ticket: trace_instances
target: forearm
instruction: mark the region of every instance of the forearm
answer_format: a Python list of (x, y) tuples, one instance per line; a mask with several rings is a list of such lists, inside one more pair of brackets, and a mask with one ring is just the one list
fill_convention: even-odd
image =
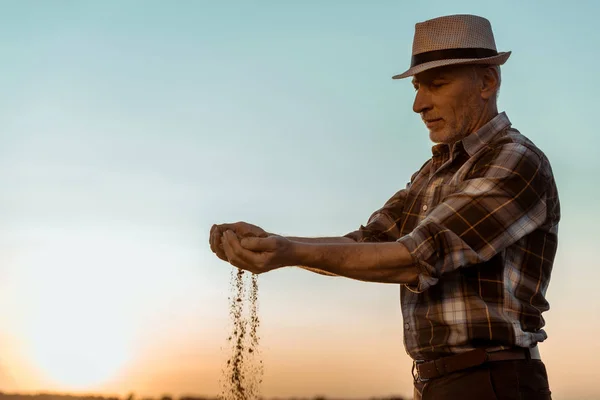
[[(289, 240), (295, 242), (311, 244), (319, 244), (352, 243), (356, 243), (354, 240), (347, 237), (314, 237), (316, 238), (308, 237), (297, 237), (285, 236)], [(298, 265), (297, 267), (319, 274), (327, 276), (338, 276), (337, 274), (319, 269), (320, 268), (311, 267), (303, 265)]]
[(348, 243), (356, 243), (354, 240), (347, 237), (314, 237), (316, 238), (308, 237), (300, 237), (284, 236), (289, 240), (293, 242), (297, 242), (311, 244), (325, 244)]
[(293, 258), (295, 262), (309, 269), (317, 269), (326, 273), (364, 281), (386, 283), (414, 283), (418, 281), (419, 270), (407, 248), (400, 243), (395, 242), (373, 243), (357, 243), (353, 241), (350, 243), (310, 243), (294, 242)]

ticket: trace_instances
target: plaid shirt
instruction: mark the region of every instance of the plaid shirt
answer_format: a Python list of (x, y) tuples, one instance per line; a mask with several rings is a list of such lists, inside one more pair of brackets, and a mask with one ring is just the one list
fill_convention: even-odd
[(550, 309), (545, 297), (557, 248), (557, 236), (560, 213), (558, 194), (550, 164), (545, 155), (529, 140), (514, 129), (505, 113), (501, 113), (476, 132), (451, 145), (437, 144), (432, 149), (433, 156), (412, 177), (406, 188), (399, 191), (371, 216), (367, 224), (345, 236), (360, 242), (381, 242), (398, 241), (406, 246), (416, 261), (420, 271), (417, 285), (402, 285), (400, 291), (404, 328), (404, 343), (407, 353), (414, 359), (433, 359), (482, 347), (497, 349), (517, 346), (530, 347), (547, 338), (541, 313)]

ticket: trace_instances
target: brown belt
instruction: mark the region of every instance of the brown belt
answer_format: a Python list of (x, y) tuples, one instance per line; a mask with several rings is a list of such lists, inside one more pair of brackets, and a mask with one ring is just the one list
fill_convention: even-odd
[(454, 372), (481, 365), (487, 362), (511, 360), (532, 359), (541, 359), (538, 347), (536, 346), (532, 348), (518, 348), (489, 352), (484, 349), (478, 349), (430, 361), (415, 360), (413, 363), (413, 377), (421, 382), (440, 377)]

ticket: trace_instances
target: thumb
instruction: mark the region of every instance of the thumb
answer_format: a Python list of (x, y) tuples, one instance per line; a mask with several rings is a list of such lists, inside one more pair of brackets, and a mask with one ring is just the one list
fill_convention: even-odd
[(268, 238), (250, 237), (242, 238), (240, 242), (241, 246), (248, 250), (260, 252), (261, 251), (270, 251), (275, 250), (276, 246), (276, 240), (272, 237)]

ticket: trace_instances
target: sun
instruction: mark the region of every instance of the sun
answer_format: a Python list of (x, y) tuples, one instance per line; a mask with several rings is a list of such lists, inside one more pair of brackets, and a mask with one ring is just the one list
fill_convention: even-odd
[(56, 385), (72, 390), (83, 390), (98, 386), (116, 377), (128, 359), (127, 347), (122, 339), (114, 332), (98, 323), (92, 323), (88, 320), (77, 318), (68, 321), (54, 318), (53, 323), (38, 331), (39, 333), (30, 338), (30, 348), (33, 360), (38, 369), (50, 380)]
[(90, 298), (80, 297), (68, 291), (64, 291), (47, 300), (29, 325), (27, 341), (32, 361), (44, 377), (59, 387), (71, 390), (85, 390), (97, 387), (117, 376), (130, 358), (127, 337), (120, 327), (119, 321), (108, 313), (110, 306), (104, 308), (101, 301), (93, 302)]
[(35, 267), (35, 276), (30, 281), (29, 292), (26, 296), (26, 312), (23, 317), (25, 324), (22, 334), (22, 339), (27, 349), (29, 361), (40, 378), (61, 390), (97, 390), (122, 374), (132, 356), (132, 316), (128, 314), (128, 293), (119, 285), (120, 267), (114, 260), (123, 253), (110, 253), (111, 257), (90, 257), (94, 249), (81, 246), (71, 246), (67, 249), (55, 245), (51, 251), (39, 251), (30, 261)]
[(103, 392), (124, 384), (146, 366), (140, 360), (149, 349), (155, 349), (159, 339), (155, 330), (155, 317), (163, 323), (164, 300), (160, 296), (181, 280), (170, 268), (173, 261), (182, 252), (180, 245), (172, 246), (142, 229), (92, 226), (88, 229), (79, 229), (75, 231), (50, 228), (38, 232), (28, 248), (19, 256), (14, 269), (19, 271), (18, 280), (23, 283), (19, 290), (17, 331), (22, 353), (21, 357), (31, 379), (42, 387), (60, 391)]

